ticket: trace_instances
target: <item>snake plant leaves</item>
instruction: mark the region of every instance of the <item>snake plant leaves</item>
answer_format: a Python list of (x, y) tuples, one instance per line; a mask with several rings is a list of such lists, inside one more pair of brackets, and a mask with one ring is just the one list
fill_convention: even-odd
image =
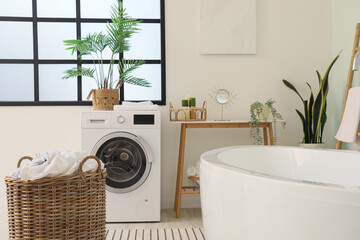
[(320, 128), (319, 141), (320, 142), (322, 142), (322, 137), (325, 124), (327, 120), (326, 110), (327, 106), (327, 104), (325, 104), (325, 110), (323, 115), (322, 116)]
[[(328, 68), (324, 76), (321, 80), (319, 92), (316, 98), (315, 97), (314, 105), (312, 110), (313, 116), (313, 125), (314, 137), (315, 139), (322, 138), (322, 136), (319, 136), (319, 133), (321, 125), (322, 125), (321, 121), (326, 110), (325, 106), (326, 106), (327, 99), (327, 95), (329, 90), (329, 74), (332, 68), (336, 61), (339, 57), (339, 55), (337, 55), (331, 63)], [(323, 123), (324, 126), (326, 124), (324, 123)]]
[(304, 103), (304, 100), (297, 90), (291, 83), (284, 79), (283, 78), (283, 83), (289, 88), (295, 92), (301, 99)]
[(305, 118), (302, 113), (298, 110), (296, 108), (296, 111), (300, 118), (303, 126), (304, 140), (303, 138), (303, 142), (307, 136), (307, 131)]
[(322, 78), (321, 75), (317, 69), (316, 71), (318, 79), (319, 86), (320, 86)]
[(332, 68), (335, 63), (341, 54), (339, 53), (333, 60), (330, 64), (325, 73), (323, 78), (318, 70), (316, 72), (319, 84), (319, 89), (315, 97), (311, 86), (308, 82), (307, 84), (310, 90), (310, 95), (309, 100), (304, 100), (297, 90), (289, 81), (283, 80), (284, 85), (292, 90), (299, 96), (303, 103), (304, 107), (304, 113), (302, 113), (296, 109), (296, 111), (300, 118), (303, 125), (303, 133), (304, 131), (303, 143), (322, 143), (322, 137), (327, 119), (326, 111), (327, 107), (327, 97), (329, 89), (329, 75)]
[(314, 97), (312, 91), (311, 92), (310, 98), (309, 100), (309, 104), (307, 108), (307, 111), (309, 116), (307, 130), (308, 128), (308, 134), (310, 143), (312, 141), (311, 139), (313, 138), (312, 134), (311, 134), (313, 130), (313, 125), (312, 127), (313, 121), (313, 117), (312, 110), (314, 103)]
[[(312, 121), (313, 119), (312, 110), (314, 103), (314, 97), (312, 89), (310, 84), (308, 83), (306, 83), (308, 86), (310, 90), (311, 95), (310, 93), (309, 105), (307, 109), (307, 110), (309, 113), (309, 117), (308, 128), (307, 126), (308, 130), (309, 136), (311, 136), (312, 128)], [(310, 140), (311, 142), (311, 139)]]

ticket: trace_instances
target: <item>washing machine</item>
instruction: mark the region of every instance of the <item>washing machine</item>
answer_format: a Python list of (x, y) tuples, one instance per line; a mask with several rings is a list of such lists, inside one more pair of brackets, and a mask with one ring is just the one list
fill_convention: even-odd
[(160, 221), (160, 200), (161, 136), (160, 111), (92, 111), (92, 112), (82, 112), (82, 149), (89, 154), (97, 156), (105, 165), (107, 171), (106, 184), (106, 222), (145, 222)]

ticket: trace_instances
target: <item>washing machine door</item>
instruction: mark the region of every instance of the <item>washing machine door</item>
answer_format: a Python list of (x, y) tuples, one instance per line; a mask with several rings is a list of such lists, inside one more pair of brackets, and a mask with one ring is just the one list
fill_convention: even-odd
[(124, 193), (132, 191), (141, 186), (146, 180), (151, 170), (152, 158), (151, 150), (145, 141), (141, 137), (133, 135), (134, 134), (123, 132), (115, 132), (105, 136), (97, 142), (92, 151), (92, 154), (97, 156), (105, 165), (107, 171), (106, 184), (106, 190), (117, 193)]

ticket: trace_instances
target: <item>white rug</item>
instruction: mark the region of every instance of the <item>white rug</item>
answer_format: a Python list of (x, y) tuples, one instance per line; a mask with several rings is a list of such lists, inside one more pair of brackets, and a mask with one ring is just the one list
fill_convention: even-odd
[(203, 229), (197, 228), (184, 228), (180, 229), (176, 228), (169, 229), (121, 229), (107, 230), (106, 236), (106, 240), (205, 240), (204, 233)]

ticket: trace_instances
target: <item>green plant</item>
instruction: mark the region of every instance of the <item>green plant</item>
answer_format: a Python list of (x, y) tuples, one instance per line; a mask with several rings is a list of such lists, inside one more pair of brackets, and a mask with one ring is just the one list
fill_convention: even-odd
[(322, 78), (319, 72), (320, 71), (316, 71), (318, 79), (319, 87), (318, 93), (315, 98), (313, 92), (312, 88), (310, 84), (306, 82), (306, 83), (310, 90), (310, 95), (309, 100), (305, 100), (291, 83), (286, 80), (283, 80), (283, 84), (295, 92), (300, 98), (303, 104), (304, 108), (304, 113), (301, 113), (297, 108), (296, 111), (300, 118), (303, 126), (303, 130), (304, 136), (301, 143), (322, 143), (323, 132), (327, 119), (326, 111), (327, 107), (327, 96), (329, 88), (329, 76), (331, 69), (339, 57), (341, 55), (337, 55), (333, 60), (327, 69), (327, 70)]
[[(271, 113), (274, 130), (274, 142), (276, 145), (277, 139), (277, 121), (282, 120), (283, 120), (282, 116), (281, 115), (274, 106), (275, 102), (276, 103), (273, 99), (269, 99), (263, 104), (258, 101), (255, 102), (250, 105), (250, 137), (253, 138), (255, 144), (259, 145), (263, 143), (263, 139), (261, 135), (260, 126), (261, 121), (263, 121), (267, 122), (268, 120), (269, 113)], [(281, 125), (284, 129), (286, 125), (286, 121), (281, 121)]]
[[(122, 5), (122, 2), (118, 0), (117, 3), (112, 6), (111, 15), (111, 22), (107, 22), (107, 33), (92, 33), (83, 38), (72, 40), (64, 40), (64, 44), (69, 47), (65, 48), (72, 51), (72, 54), (78, 52), (78, 58), (80, 59), (85, 55), (90, 55), (92, 58), (93, 67), (87, 68), (80, 66), (67, 70), (63, 79), (67, 79), (78, 76), (85, 76), (95, 79), (98, 89), (105, 89), (120, 88), (124, 82), (127, 83), (145, 87), (150, 87), (151, 85), (148, 81), (142, 78), (138, 78), (130, 75), (131, 72), (136, 69), (144, 63), (144, 61), (138, 60), (121, 60), (116, 63), (115, 59), (119, 59), (119, 55), (125, 51), (129, 50), (130, 46), (128, 40), (132, 34), (139, 30), (136, 26), (141, 21), (129, 18)], [(109, 68), (107, 74), (104, 69), (103, 51), (108, 48), (112, 51)], [(117, 64), (119, 75), (119, 79), (114, 79), (114, 68)]]

